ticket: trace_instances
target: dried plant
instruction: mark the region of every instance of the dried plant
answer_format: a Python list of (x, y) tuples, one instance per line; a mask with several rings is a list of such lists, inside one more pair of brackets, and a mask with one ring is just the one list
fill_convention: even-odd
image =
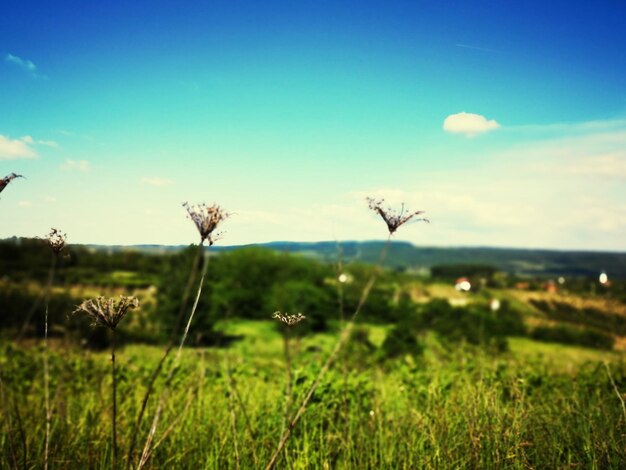
[(286, 326), (283, 330), (283, 346), (286, 369), (286, 379), (285, 400), (283, 413), (283, 417), (280, 436), (284, 436), (286, 427), (288, 426), (293, 404), (293, 384), (294, 380), (292, 354), (291, 352), (290, 335), (292, 327), (304, 320), (307, 317), (301, 313), (290, 315), (281, 313), (280, 311), (276, 311), (271, 317), (277, 320)]
[(402, 204), (399, 212), (385, 204), (385, 199), (377, 199), (370, 197), (366, 198), (370, 209), (379, 214), (386, 224), (390, 234), (395, 233), (398, 228), (411, 220), (418, 221), (431, 222), (426, 218), (415, 218), (415, 217), (424, 213), (424, 211), (412, 211), (414, 212), (405, 211), (404, 203)]
[(87, 315), (93, 322), (93, 326), (101, 326), (106, 327), (113, 331), (115, 330), (118, 324), (126, 315), (130, 309), (139, 307), (139, 302), (137, 298), (120, 295), (120, 299), (106, 298), (99, 296), (94, 299), (89, 299), (84, 301), (74, 310), (73, 314), (82, 313)]
[[(216, 204), (210, 206), (205, 203), (192, 206), (186, 202), (183, 205), (200, 233), (201, 241), (198, 247), (198, 254), (202, 256), (202, 272), (194, 302), (171, 368), (165, 380), (165, 386), (161, 394), (148, 436), (144, 444), (137, 470), (141, 470), (147, 463), (154, 449), (153, 442), (169, 388), (173, 379), (191, 324), (197, 308), (209, 263), (208, 253), (204, 252), (203, 242), (208, 241), (209, 248), (221, 237), (221, 233), (215, 233), (218, 225), (231, 215)], [(154, 385), (154, 381), (172, 348), (168, 346), (164, 355), (153, 375), (144, 398), (135, 429), (139, 429), (148, 399)], [(136, 434), (132, 439), (128, 452), (127, 469), (131, 467), (136, 439)], [(192, 271), (191, 283), (196, 274)], [(186, 293), (182, 302), (186, 304)]]
[(293, 315), (282, 314), (279, 310), (272, 315), (272, 318), (276, 319), (281, 322), (288, 326), (292, 326), (297, 324), (307, 318), (302, 313), (298, 313)]
[(66, 246), (67, 234), (60, 231), (60, 230), (53, 228), (52, 227), (50, 232), (45, 238), (45, 239), (55, 255), (59, 255), (63, 251)]
[(24, 176), (16, 174), (17, 173), (11, 173), (5, 177), (0, 179), (0, 192), (2, 192), (11, 181), (16, 178), (24, 178)]
[(133, 297), (129, 297), (121, 295), (119, 300), (100, 296), (95, 299), (84, 300), (75, 310), (74, 313), (83, 313), (93, 320), (93, 326), (102, 326), (111, 329), (111, 353), (112, 375), (112, 402), (113, 406), (112, 421), (112, 457), (111, 464), (113, 470), (116, 470), (117, 458), (116, 417), (117, 412), (116, 401), (115, 347), (115, 331), (119, 322), (124, 318), (130, 309), (139, 307), (139, 302), (137, 298)]
[(231, 215), (226, 212), (217, 204), (209, 205), (203, 203), (195, 205), (191, 205), (186, 202), (182, 205), (187, 211), (189, 216), (196, 226), (201, 236), (201, 245), (206, 239), (211, 247), (223, 234), (215, 231), (220, 223)]
[(275, 467), (282, 452), (293, 430), (298, 423), (322, 380), (349, 339), (358, 315), (368, 298), (386, 258), (391, 237), (399, 227), (412, 220), (420, 220), (430, 222), (425, 218), (413, 219), (424, 212), (420, 211), (410, 212), (404, 212), (404, 204), (399, 213), (390, 208), (384, 206), (384, 199), (367, 198), (369, 208), (379, 214), (386, 223), (389, 233), (378, 263), (369, 280), (362, 290), (359, 302), (350, 319), (343, 329), (333, 349), (320, 370), (316, 378), (306, 392), (303, 400), (288, 424), (286, 431), (282, 433), (277, 448), (264, 469), (271, 470)]
[(44, 470), (47, 470), (49, 465), (49, 447), (52, 415), (49, 403), (49, 378), (48, 355), (48, 347), (47, 343), (48, 337), (48, 323), (49, 295), (53, 280), (58, 257), (66, 245), (67, 234), (52, 227), (50, 233), (44, 238), (51, 248), (54, 255), (52, 259), (45, 296), (46, 301), (45, 310), (44, 347), (44, 380), (46, 424), (45, 429), (44, 462)]

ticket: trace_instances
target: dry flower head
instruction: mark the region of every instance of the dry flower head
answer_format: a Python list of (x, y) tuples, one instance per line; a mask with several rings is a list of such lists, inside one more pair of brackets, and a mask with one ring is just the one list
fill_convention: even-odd
[(417, 216), (424, 213), (424, 211), (406, 211), (403, 203), (399, 212), (385, 204), (385, 199), (378, 199), (367, 197), (366, 199), (370, 209), (379, 214), (386, 224), (390, 234), (393, 234), (399, 227), (412, 220), (415, 221), (423, 221), (429, 223), (430, 221), (426, 218), (414, 218)]
[(83, 313), (92, 319), (94, 326), (103, 326), (115, 331), (118, 324), (125, 316), (130, 308), (135, 308), (139, 307), (139, 302), (137, 298), (130, 296), (126, 296), (120, 295), (119, 301), (113, 298), (107, 298), (100, 296), (94, 299), (89, 299), (84, 301), (74, 310), (73, 314)]
[(294, 315), (282, 314), (279, 310), (272, 315), (272, 318), (276, 319), (281, 322), (288, 326), (292, 326), (297, 324), (307, 318), (302, 313), (298, 313)]
[(222, 233), (214, 233), (219, 224), (224, 220), (229, 217), (230, 214), (224, 211), (218, 204), (208, 205), (204, 203), (195, 205), (191, 205), (186, 202), (182, 205), (187, 211), (189, 216), (196, 226), (200, 234), (202, 243), (206, 240), (208, 241), (210, 246), (221, 237)]
[(52, 227), (50, 232), (45, 239), (51, 248), (55, 255), (60, 254), (66, 246), (67, 234), (60, 231), (60, 230), (53, 228)]
[(2, 192), (10, 182), (16, 178), (24, 178), (24, 176), (23, 175), (19, 175), (15, 173), (11, 173), (4, 178), (0, 178), (0, 192)]

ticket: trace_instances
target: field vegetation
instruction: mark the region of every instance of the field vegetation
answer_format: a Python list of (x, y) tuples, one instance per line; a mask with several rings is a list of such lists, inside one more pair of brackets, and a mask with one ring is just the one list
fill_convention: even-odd
[[(5, 468), (408, 468), (624, 468), (626, 464), (626, 387), (624, 282), (618, 280), (608, 287), (584, 277), (568, 277), (558, 293), (545, 291), (546, 277), (509, 275), (490, 265), (465, 263), (441, 265), (427, 275), (344, 259), (340, 248), (332, 261), (253, 247), (207, 253), (196, 246), (162, 254), (131, 250), (102, 251), (74, 245), (52, 254), (44, 241), (23, 239), (0, 242), (0, 404), (1, 410), (0, 467)], [(86, 298), (136, 296), (141, 306), (102, 328), (93, 328), (93, 317), (72, 314)], [(454, 290), (455, 278), (464, 275), (473, 282), (470, 293)], [(115, 333), (115, 370), (111, 371), (111, 349)], [(56, 263), (53, 280), (49, 282), (51, 255)], [(307, 318), (287, 319), (300, 312)], [(527, 285), (516, 289), (521, 278)]]

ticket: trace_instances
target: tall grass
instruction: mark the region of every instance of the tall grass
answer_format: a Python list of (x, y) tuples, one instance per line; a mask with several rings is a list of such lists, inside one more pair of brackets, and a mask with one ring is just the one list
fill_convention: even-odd
[[(349, 412), (347, 419), (350, 445), (342, 444), (343, 425), (336, 420), (343, 411), (344, 394), (341, 371), (329, 371), (283, 453), (292, 468), (602, 468), (623, 468), (626, 463), (626, 418), (603, 363), (582, 363), (567, 372), (552, 369), (544, 362), (521, 360), (510, 354), (496, 357), (482, 353), (479, 349), (463, 347), (442, 358), (432, 344), (422, 361), (401, 359), (372, 366), (360, 362), (366, 358), (352, 357), (348, 379)], [(153, 468), (236, 468), (236, 461), (227, 396), (223, 392), (222, 350), (184, 350), (179, 371), (162, 418), (176, 426), (161, 440), (171, 426), (159, 436), (150, 463)], [(58, 409), (50, 465), (54, 468), (97, 468), (109, 461), (108, 426), (99, 418), (108, 413), (108, 405), (98, 397), (111, 384), (105, 380), (110, 371), (102, 360), (104, 353), (85, 354), (77, 349), (66, 357), (50, 351), (51, 373), (62, 383), (55, 405)], [(233, 374), (243, 390), (250, 421), (257, 435), (253, 438), (241, 425), (236, 428), (241, 468), (256, 468), (254, 453), (259, 461), (268, 460), (275, 450), (271, 445), (283, 419), (284, 378), (281, 338), (262, 336), (246, 341), (266, 341), (274, 345), (266, 355), (251, 358), (236, 347), (230, 352), (239, 365)], [(128, 445), (143, 391), (137, 385), (159, 359), (156, 347), (126, 347), (117, 365), (119, 379), (118, 434), (119, 446)], [(37, 405), (43, 398), (43, 384), (33, 380), (24, 394), (16, 383), (24, 384), (41, 373), (41, 355), (18, 349), (15, 362), (7, 365), (6, 402), (10, 403), (17, 393), (23, 393), (28, 449), (42, 449), (43, 435)], [(320, 360), (331, 351), (333, 337), (318, 335), (305, 339), (298, 361), (299, 374), (311, 378), (319, 372)], [(11, 451), (10, 436), (4, 432), (0, 438), (0, 468), (15, 468), (15, 459), (22, 466), (20, 448)], [(626, 363), (613, 360), (609, 365), (615, 386), (622, 394), (626, 388)], [(25, 455), (27, 468), (41, 465), (36, 452)], [(294, 394), (305, 393), (305, 384), (296, 384)], [(310, 349), (311, 344), (319, 346), (321, 351)]]

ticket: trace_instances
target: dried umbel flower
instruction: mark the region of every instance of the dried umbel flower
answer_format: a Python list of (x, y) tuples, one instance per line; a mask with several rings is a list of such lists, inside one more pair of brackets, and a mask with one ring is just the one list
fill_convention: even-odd
[(230, 214), (224, 211), (221, 207), (216, 204), (210, 206), (204, 203), (191, 206), (186, 202), (182, 205), (187, 211), (191, 219), (195, 224), (200, 234), (202, 243), (207, 240), (210, 247), (221, 235), (221, 233), (214, 233), (218, 225), (230, 215)]
[(429, 223), (430, 221), (425, 218), (413, 218), (425, 212), (423, 211), (405, 212), (404, 204), (403, 203), (400, 212), (398, 212), (386, 205), (384, 199), (377, 200), (368, 196), (366, 199), (370, 209), (379, 214), (385, 222), (388, 228), (390, 234), (392, 234), (402, 225), (412, 220), (415, 221), (423, 221)]
[(0, 178), (0, 192), (2, 192), (11, 181), (16, 178), (24, 178), (24, 176), (16, 174), (17, 173), (12, 173), (3, 178)]
[(47, 235), (45, 239), (51, 248), (56, 256), (62, 252), (66, 245), (67, 234), (62, 232), (58, 229), (52, 228), (50, 233)]
[(276, 319), (281, 322), (288, 326), (292, 326), (297, 324), (307, 317), (300, 313), (293, 315), (282, 314), (281, 312), (277, 311), (272, 316), (272, 318)]
[(115, 331), (118, 324), (124, 317), (130, 308), (135, 308), (139, 307), (139, 302), (137, 298), (130, 296), (126, 296), (120, 295), (119, 301), (113, 298), (106, 298), (99, 296), (94, 299), (89, 299), (84, 301), (74, 310), (73, 314), (83, 313), (90, 317), (93, 321), (93, 326), (103, 326)]

